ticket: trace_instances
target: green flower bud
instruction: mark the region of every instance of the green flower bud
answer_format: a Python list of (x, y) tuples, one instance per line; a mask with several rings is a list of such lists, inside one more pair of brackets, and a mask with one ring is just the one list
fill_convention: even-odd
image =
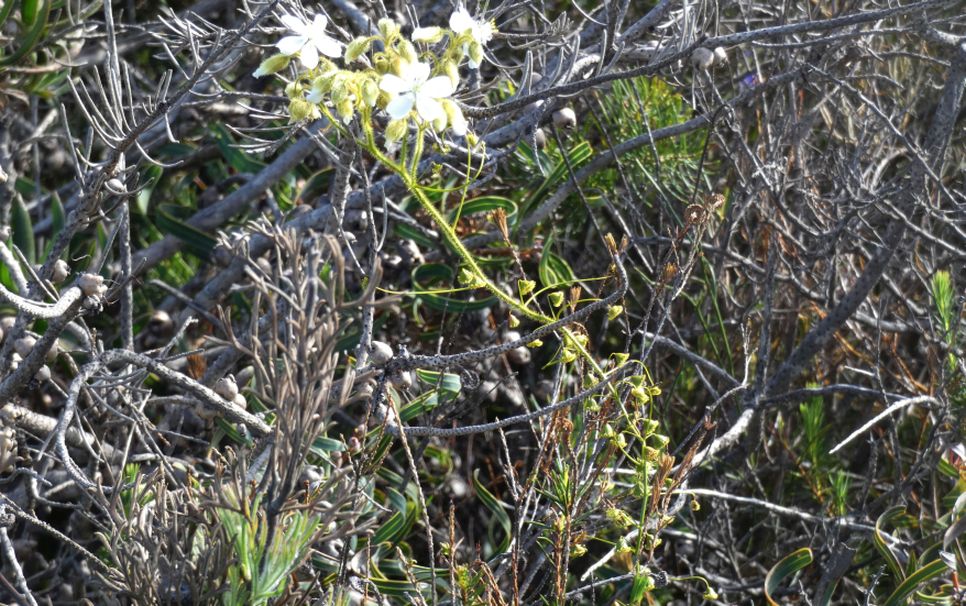
[(553, 307), (558, 308), (562, 305), (564, 301), (564, 294), (558, 291), (554, 291), (549, 294), (548, 298), (550, 302)]
[(527, 347), (534, 348), (538, 348), (543, 346), (543, 341), (539, 339), (537, 339), (527, 344)]
[(508, 319), (508, 323), (511, 328), (515, 328), (519, 326), (520, 325), (520, 321), (515, 315), (511, 314), (510, 314)]
[(262, 62), (253, 74), (254, 77), (259, 78), (265, 75), (274, 74), (286, 68), (289, 64), (291, 60), (290, 56), (280, 54), (276, 54), (269, 57)]
[(573, 351), (569, 349), (564, 349), (561, 354), (560, 359), (560, 363), (570, 363), (576, 360), (577, 354)]
[(459, 271), (457, 278), (460, 285), (467, 286), (472, 286), (476, 281), (476, 277), (471, 270), (463, 266)]
[(621, 352), (620, 353), (616, 353), (611, 356), (613, 358), (615, 367), (619, 367), (626, 363), (629, 358), (629, 354)]
[(371, 44), (371, 38), (358, 37), (352, 40), (346, 47), (344, 55), (347, 64), (354, 61), (367, 51)]
[(521, 296), (526, 296), (534, 290), (536, 284), (535, 281), (527, 279), (518, 279), (518, 289)]
[(607, 315), (609, 321), (613, 321), (622, 314), (624, 308), (619, 305), (613, 305), (608, 308)]
[(387, 142), (397, 142), (401, 140), (406, 136), (408, 128), (408, 119), (400, 119), (398, 120), (393, 120), (389, 122), (386, 128), (386, 135), (385, 135)]

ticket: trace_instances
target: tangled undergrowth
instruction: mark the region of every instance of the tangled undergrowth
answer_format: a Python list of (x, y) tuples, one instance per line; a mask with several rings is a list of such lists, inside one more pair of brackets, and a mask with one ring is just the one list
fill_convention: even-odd
[(927, 0), (906, 3), (602, 2), (589, 9), (561, 2), (441, 3), (259, 2), (129, 3), (22, 0), (0, 6), (0, 601), (27, 604), (852, 604), (963, 603), (966, 374), (963, 95), (966, 84), (966, 33), (959, 1)]

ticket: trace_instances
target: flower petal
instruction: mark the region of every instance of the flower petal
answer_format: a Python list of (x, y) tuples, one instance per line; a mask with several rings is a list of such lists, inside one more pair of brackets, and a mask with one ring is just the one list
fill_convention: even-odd
[(415, 95), (408, 93), (396, 97), (389, 102), (386, 107), (386, 110), (395, 121), (406, 117), (412, 109), (415, 102)]
[(468, 30), (474, 29), (475, 21), (465, 7), (461, 6), (451, 16), (449, 22), (451, 29), (458, 34), (461, 34)]
[(418, 61), (408, 65), (408, 69), (404, 70), (403, 78), (409, 78), (409, 81), (415, 84), (423, 84), (429, 77), (431, 69), (429, 64), (420, 62)]
[(379, 87), (381, 90), (390, 94), (397, 95), (411, 91), (411, 84), (399, 77), (393, 74), (384, 74), (379, 83)]
[(317, 37), (314, 42), (315, 47), (324, 55), (331, 58), (339, 58), (342, 54), (342, 43), (328, 36), (324, 36), (320, 37)]
[(445, 112), (439, 102), (432, 98), (424, 95), (418, 95), (415, 100), (416, 110), (420, 117), (427, 122), (432, 122), (440, 118), (446, 118)]
[(286, 14), (280, 17), (280, 21), (291, 31), (300, 35), (305, 35), (307, 28), (307, 24), (300, 18), (290, 14)]
[(316, 14), (311, 25), (312, 31), (317, 35), (323, 35), (325, 31), (327, 24), (327, 17), (321, 14)]
[(300, 51), (299, 56), (301, 63), (308, 69), (313, 69), (319, 64), (319, 56), (318, 51), (314, 44), (306, 44)]
[(308, 41), (307, 37), (299, 35), (283, 37), (276, 45), (281, 54), (290, 56), (299, 52)]
[(447, 76), (438, 76), (428, 80), (420, 88), (420, 94), (432, 98), (442, 98), (450, 96), (455, 92), (455, 88), (451, 79)]

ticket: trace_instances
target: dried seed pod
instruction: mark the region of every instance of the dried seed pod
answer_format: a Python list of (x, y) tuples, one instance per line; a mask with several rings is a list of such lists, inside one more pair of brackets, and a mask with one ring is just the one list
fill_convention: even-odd
[(106, 188), (113, 193), (119, 195), (127, 193), (127, 188), (123, 181), (116, 177), (109, 179), (106, 183)]
[(106, 292), (107, 288), (104, 284), (104, 278), (98, 274), (90, 273), (83, 273), (78, 279), (78, 286), (85, 296), (99, 296)]
[(5, 474), (13, 471), (18, 460), (17, 453), (17, 445), (16, 434), (11, 427), (4, 427), (0, 432), (0, 474)]
[(513, 364), (518, 365), (526, 365), (531, 361), (532, 355), (529, 349), (525, 345), (506, 352), (507, 359)]
[(570, 131), (576, 127), (577, 121), (575, 113), (573, 109), (569, 107), (564, 107), (554, 112), (552, 116), (553, 124), (558, 128), (562, 128)]
[(64, 282), (70, 274), (71, 269), (67, 262), (62, 259), (58, 259), (52, 267), (51, 282), (55, 284), (59, 284)]
[(213, 387), (213, 391), (226, 400), (232, 400), (239, 394), (239, 390), (234, 378), (230, 374), (217, 380)]
[(391, 383), (395, 388), (405, 390), (413, 386), (413, 379), (412, 374), (408, 371), (403, 371), (394, 374), (391, 379)]
[(541, 128), (537, 128), (534, 134), (534, 138), (536, 145), (538, 149), (542, 149), (546, 147), (547, 143), (547, 139), (546, 132)]
[(28, 335), (14, 341), (14, 351), (23, 358), (27, 357), (33, 349), (36, 344), (37, 340), (35, 337)]
[(692, 52), (691, 59), (692, 66), (696, 69), (698, 69), (706, 71), (710, 69), (714, 62), (715, 56), (711, 50), (703, 47), (699, 47)]
[(389, 361), (394, 355), (393, 349), (387, 343), (380, 341), (372, 341), (370, 351), (370, 356), (372, 364), (377, 365), (382, 365)]
[(42, 365), (37, 371), (34, 376), (37, 381), (44, 382), (51, 380), (51, 372), (50, 368), (46, 365)]
[(714, 48), (713, 52), (714, 60), (714, 64), (719, 66), (724, 65), (728, 63), (728, 56), (726, 50), (722, 47), (719, 46)]
[[(507, 360), (516, 365), (524, 365), (530, 362), (532, 358), (531, 351), (525, 346), (521, 346), (506, 352)], [(504, 333), (503, 338), (504, 343), (512, 342), (521, 339), (520, 332), (511, 330)]]
[(50, 348), (46, 354), (46, 359), (47, 363), (54, 363), (62, 351), (58, 341), (55, 340)]

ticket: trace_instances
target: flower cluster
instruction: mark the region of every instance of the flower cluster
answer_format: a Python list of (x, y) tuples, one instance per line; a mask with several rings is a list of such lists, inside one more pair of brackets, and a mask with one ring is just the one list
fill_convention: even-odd
[(289, 115), (293, 122), (317, 118), (324, 114), (335, 117), (348, 125), (358, 114), (367, 124), (375, 112), (384, 111), (390, 120), (386, 130), (386, 142), (400, 141), (406, 134), (411, 124), (440, 133), (449, 128), (455, 136), (467, 135), (468, 124), (460, 108), (452, 98), (460, 83), (459, 67), (465, 59), (469, 69), (478, 69), (484, 59), (484, 48), (497, 31), (492, 23), (477, 20), (462, 6), (451, 15), (448, 29), (436, 26), (416, 28), (408, 39), (404, 36), (399, 25), (389, 18), (378, 21), (378, 34), (354, 39), (344, 44), (326, 33), (328, 21), (324, 15), (317, 15), (309, 21), (290, 14), (283, 15), (280, 20), (290, 33), (277, 42), (278, 53), (265, 59), (254, 73), (256, 77), (278, 73), (285, 69), (297, 58), (300, 68), (285, 90), (289, 100)]

